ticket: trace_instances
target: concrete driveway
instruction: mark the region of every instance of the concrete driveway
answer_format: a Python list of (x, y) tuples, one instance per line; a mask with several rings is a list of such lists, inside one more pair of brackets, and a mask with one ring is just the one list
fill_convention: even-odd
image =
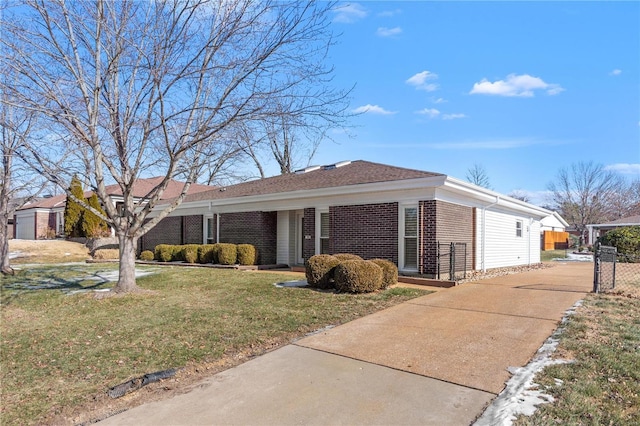
[(592, 264), (565, 263), (549, 268), (469, 283), (416, 299), (309, 337), (211, 377), (190, 392), (167, 400), (146, 404), (112, 417), (100, 423), (104, 425), (213, 424), (320, 424), (353, 425), (376, 424), (469, 425), (480, 415), (485, 407), (503, 388), (510, 375), (507, 369), (512, 366), (524, 366), (556, 328), (564, 313), (591, 290)]

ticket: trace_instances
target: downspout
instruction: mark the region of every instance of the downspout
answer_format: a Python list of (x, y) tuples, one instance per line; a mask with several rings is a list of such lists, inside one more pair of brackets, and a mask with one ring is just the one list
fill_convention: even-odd
[(528, 236), (528, 265), (531, 265), (531, 238), (532, 240), (531, 233), (532, 235), (531, 229), (534, 219), (530, 217), (529, 221), (528, 230), (527, 228)]
[(483, 207), (482, 210), (482, 239), (481, 243), (482, 249), (482, 272), (485, 273), (486, 271), (486, 210), (498, 204), (500, 200), (500, 196), (496, 196), (496, 201), (490, 204)]

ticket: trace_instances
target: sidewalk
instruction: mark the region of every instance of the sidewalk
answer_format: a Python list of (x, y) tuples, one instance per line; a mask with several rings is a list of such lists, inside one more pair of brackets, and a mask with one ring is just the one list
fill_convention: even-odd
[(507, 367), (525, 365), (555, 328), (565, 311), (591, 290), (592, 265), (581, 263), (564, 263), (551, 268), (494, 278), (466, 284), (416, 299), (309, 337), (211, 377), (191, 392), (166, 400), (143, 405), (105, 420), (102, 425), (213, 424), (409, 424), (468, 425), (483, 412), (483, 408), (502, 390), (509, 375)]

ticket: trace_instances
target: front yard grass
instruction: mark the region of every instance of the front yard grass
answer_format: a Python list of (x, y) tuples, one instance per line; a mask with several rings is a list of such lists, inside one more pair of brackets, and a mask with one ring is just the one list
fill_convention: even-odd
[[(571, 316), (565, 331), (561, 336), (557, 357), (572, 360), (572, 363), (547, 367), (535, 380), (545, 391), (556, 399), (554, 403), (540, 406), (538, 411), (531, 417), (520, 416), (514, 424), (519, 425), (640, 425), (640, 299), (607, 295), (589, 295), (576, 315)], [(560, 386), (556, 386), (556, 379), (563, 381)]]
[[(337, 294), (305, 288), (277, 288), (272, 283), (301, 278), (282, 274), (179, 267), (155, 267), (156, 273), (138, 279), (138, 284), (149, 293), (97, 298), (95, 293), (73, 293), (86, 287), (105, 288), (113, 284), (93, 279), (78, 279), (84, 276), (101, 276), (116, 269), (117, 265), (101, 265), (37, 266), (21, 271), (15, 276), (2, 278), (0, 378), (1, 393), (0, 424), (78, 424), (161, 395), (168, 388), (176, 388), (193, 382), (198, 378), (229, 367), (323, 327), (339, 324), (427, 293), (421, 290), (395, 288), (383, 292), (364, 295)], [(117, 400), (110, 399), (105, 392), (111, 387), (144, 374), (175, 367), (182, 368), (171, 383), (151, 385)], [(30, 284), (47, 281), (48, 288), (34, 289)]]
[(540, 254), (541, 256), (541, 261), (544, 262), (549, 262), (554, 260), (555, 259), (563, 259), (567, 257), (567, 254), (568, 250), (541, 250)]

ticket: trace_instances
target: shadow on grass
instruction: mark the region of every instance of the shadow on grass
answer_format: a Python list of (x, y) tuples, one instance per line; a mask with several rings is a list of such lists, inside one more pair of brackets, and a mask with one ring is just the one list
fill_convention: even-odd
[(12, 276), (6, 276), (2, 278), (0, 297), (0, 305), (7, 306), (17, 298), (25, 294), (30, 293), (46, 291), (60, 291), (66, 294), (74, 294), (84, 292), (92, 291), (99, 288), (112, 281), (109, 277), (103, 275), (105, 271), (97, 271), (93, 272), (80, 268), (60, 268), (56, 269), (48, 268), (31, 268), (28, 270), (16, 271), (16, 274)]

